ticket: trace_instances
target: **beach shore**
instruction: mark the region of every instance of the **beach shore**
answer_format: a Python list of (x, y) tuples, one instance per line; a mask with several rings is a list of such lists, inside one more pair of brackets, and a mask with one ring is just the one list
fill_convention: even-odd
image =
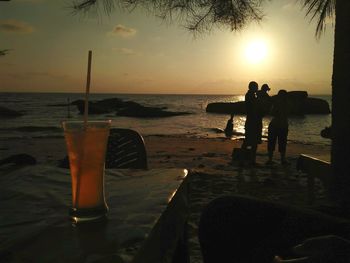
[[(233, 148), (239, 148), (242, 143), (242, 140), (232, 140), (225, 138), (202, 138), (186, 135), (150, 135), (144, 137), (147, 153), (149, 168), (185, 168), (191, 171), (189, 180), (190, 186), (190, 201), (189, 242), (191, 262), (202, 262), (199, 244), (197, 238), (197, 227), (202, 209), (210, 201), (222, 195), (242, 195), (303, 207), (309, 207), (307, 197), (307, 179), (306, 175), (296, 170), (297, 157), (302, 153), (312, 155), (324, 160), (330, 160), (330, 146), (306, 144), (288, 142), (287, 149), (287, 159), (291, 165), (283, 167), (279, 162), (279, 153), (275, 153), (275, 163), (272, 167), (264, 165), (267, 159), (266, 142), (264, 142), (258, 147), (256, 167), (240, 167), (231, 163), (231, 155)], [(14, 139), (0, 140), (0, 159), (7, 157), (14, 154), (25, 153), (35, 157), (38, 163), (56, 166), (59, 160), (65, 157), (66, 153), (64, 137), (54, 138)], [(326, 199), (324, 190), (320, 182), (316, 182), (316, 199), (314, 205), (319, 205), (324, 203)]]
[[(152, 168), (180, 167), (189, 169), (222, 170), (223, 166), (228, 165), (231, 160), (232, 148), (239, 148), (242, 143), (242, 140), (232, 140), (225, 138), (205, 138), (187, 135), (148, 135), (144, 137), (147, 152), (149, 167)], [(28, 138), (0, 139), (0, 159), (15, 154), (26, 153), (35, 157), (40, 164), (47, 164), (54, 165), (66, 155), (66, 148), (63, 136), (53, 138)], [(313, 155), (323, 160), (329, 161), (330, 157), (330, 146), (298, 143), (289, 141), (287, 148), (287, 158), (291, 161), (295, 160), (301, 153)], [(264, 164), (267, 159), (266, 150), (266, 142), (264, 142), (258, 147), (257, 158), (258, 164)], [(274, 157), (278, 163), (279, 155), (277, 151)]]

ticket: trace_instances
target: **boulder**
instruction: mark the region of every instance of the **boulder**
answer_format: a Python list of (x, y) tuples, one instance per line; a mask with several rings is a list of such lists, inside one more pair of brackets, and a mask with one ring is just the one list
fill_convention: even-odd
[[(103, 114), (115, 112), (117, 116), (131, 117), (144, 118), (150, 118), (167, 117), (183, 115), (190, 114), (189, 112), (176, 112), (166, 111), (164, 107), (147, 107), (135, 102), (131, 101), (124, 101), (118, 98), (113, 98), (109, 99), (105, 99), (100, 101), (93, 102), (89, 102), (89, 114)], [(84, 113), (84, 100), (77, 100), (72, 102), (73, 105), (76, 105), (81, 115)]]
[(238, 114), (246, 114), (246, 110), (245, 103), (244, 101), (238, 101), (240, 102), (229, 103), (223, 102), (209, 103), (206, 108), (206, 112), (214, 113), (231, 114), (229, 113)]
[(331, 126), (327, 127), (326, 126), (323, 130), (322, 129), (320, 133), (321, 137), (328, 139), (331, 139)]
[(189, 112), (176, 112), (166, 111), (161, 108), (153, 107), (147, 107), (139, 105), (135, 106), (129, 107), (127, 107), (117, 111), (117, 115), (120, 116), (128, 117), (147, 118), (154, 118), (165, 117), (178, 116), (190, 114)]
[(67, 169), (71, 168), (69, 166), (69, 160), (68, 156), (65, 156), (63, 159), (59, 160), (58, 159), (58, 164), (56, 165), (60, 168), (64, 168)]
[[(103, 114), (110, 113), (116, 110), (120, 104), (119, 105), (120, 101), (119, 99), (111, 100), (113, 99), (107, 99), (109, 100), (104, 100), (96, 102), (89, 102), (89, 114)], [(72, 105), (76, 105), (78, 109), (80, 114), (84, 114), (84, 108), (85, 104), (84, 100), (77, 100), (72, 102)], [(115, 103), (116, 104), (113, 104), (113, 100)]]
[(14, 118), (22, 116), (23, 114), (17, 111), (0, 106), (0, 118)]
[(307, 98), (307, 99), (304, 104), (304, 108), (303, 109), (305, 113), (310, 114), (328, 114), (331, 112), (330, 109), (328, 102), (322, 99), (316, 98)]
[[(328, 102), (322, 99), (316, 98), (309, 98), (306, 91), (292, 91), (288, 93), (288, 104), (290, 115), (318, 114), (330, 114), (330, 108)], [(246, 114), (245, 103), (243, 100), (238, 102), (230, 103), (218, 102), (214, 103), (210, 103), (207, 105), (206, 112), (212, 113), (231, 114)], [(273, 102), (275, 100), (277, 95), (271, 97)]]
[(37, 161), (33, 156), (26, 154), (16, 154), (0, 160), (0, 165), (11, 164), (23, 166), (26, 165), (34, 165), (38, 162)]

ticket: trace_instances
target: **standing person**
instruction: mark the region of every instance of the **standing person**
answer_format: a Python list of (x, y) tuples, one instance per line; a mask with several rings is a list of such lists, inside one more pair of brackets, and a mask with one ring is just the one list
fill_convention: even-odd
[(268, 130), (268, 154), (269, 158), (266, 164), (270, 165), (274, 162), (272, 162), (273, 155), (277, 139), (278, 139), (278, 146), (281, 158), (281, 162), (284, 166), (287, 162), (285, 158), (288, 132), (288, 111), (287, 90), (279, 90), (279, 91), (275, 100), (272, 107), (272, 113), (273, 117), (269, 125)]
[(268, 91), (270, 91), (270, 87), (266, 84), (261, 85), (261, 89), (257, 91), (256, 96), (257, 94), (258, 106), (258, 141), (259, 145), (262, 142), (261, 137), (262, 139), (263, 119), (264, 116), (270, 113), (271, 107), (272, 104), (270, 94), (269, 96)]
[(227, 138), (228, 136), (228, 138), (232, 137), (233, 133), (233, 120), (234, 114), (231, 114), (231, 116), (229, 120), (228, 120), (224, 131)]
[(258, 89), (258, 85), (255, 81), (251, 81), (248, 86), (248, 90), (245, 96), (246, 115), (245, 130), (245, 138), (241, 148), (246, 150), (249, 146), (251, 150), (250, 157), (251, 164), (255, 164), (257, 146), (259, 137), (258, 134), (258, 112), (256, 93)]

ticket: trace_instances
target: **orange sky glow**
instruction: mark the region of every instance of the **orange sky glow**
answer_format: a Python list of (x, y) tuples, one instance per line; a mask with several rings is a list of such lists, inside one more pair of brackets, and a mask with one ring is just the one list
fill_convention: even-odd
[(310, 22), (295, 0), (272, 1), (265, 6), (265, 17), (259, 25), (253, 24), (239, 32), (220, 29), (195, 37), (180, 25), (176, 23), (169, 25), (141, 10), (129, 13), (117, 10), (110, 15), (101, 17), (91, 14), (85, 17), (73, 16), (66, 7), (68, 1), (30, 0), (15, 0), (0, 3), (0, 49), (11, 49), (5, 56), (0, 56), (0, 92), (83, 92), (85, 85), (87, 57), (88, 50), (93, 50), (92, 83), (91, 91), (97, 93), (151, 93), (174, 94), (241, 94), (245, 92), (249, 81), (254, 80), (260, 84), (269, 83), (272, 95), (280, 89), (295, 90), (305, 90), (312, 94), (330, 94), (333, 51), (333, 27), (329, 25), (326, 32), (320, 40), (316, 40), (314, 36), (315, 24)]

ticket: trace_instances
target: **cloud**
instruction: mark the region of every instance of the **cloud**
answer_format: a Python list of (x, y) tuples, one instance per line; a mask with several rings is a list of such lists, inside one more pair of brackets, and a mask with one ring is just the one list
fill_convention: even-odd
[(129, 48), (121, 47), (123, 48), (113, 48), (112, 50), (117, 52), (123, 55), (130, 56), (142, 56), (142, 53), (141, 53)]
[(289, 0), (289, 2), (284, 4), (282, 7), (283, 10), (292, 11), (296, 11), (296, 10), (300, 11), (301, 7), (301, 5), (299, 5), (295, 2), (297, 1), (292, 0), (294, 1)]
[(13, 73), (8, 73), (7, 76), (11, 78), (24, 80), (24, 79), (43, 78), (48, 78), (57, 80), (68, 79), (71, 77), (65, 74), (54, 73), (46, 71), (32, 71), (30, 72), (25, 72), (17, 73), (19, 72)]
[(32, 33), (34, 30), (34, 28), (30, 25), (24, 22), (16, 20), (4, 20), (0, 21), (0, 32), (9, 33), (18, 33), (25, 34)]
[(113, 48), (113, 50), (125, 55), (130, 55), (128, 56), (134, 55), (138, 55), (138, 53), (132, 49), (126, 48)]
[(129, 28), (123, 25), (119, 24), (110, 32), (112, 35), (116, 35), (125, 38), (133, 37), (136, 34), (137, 30), (133, 28)]

